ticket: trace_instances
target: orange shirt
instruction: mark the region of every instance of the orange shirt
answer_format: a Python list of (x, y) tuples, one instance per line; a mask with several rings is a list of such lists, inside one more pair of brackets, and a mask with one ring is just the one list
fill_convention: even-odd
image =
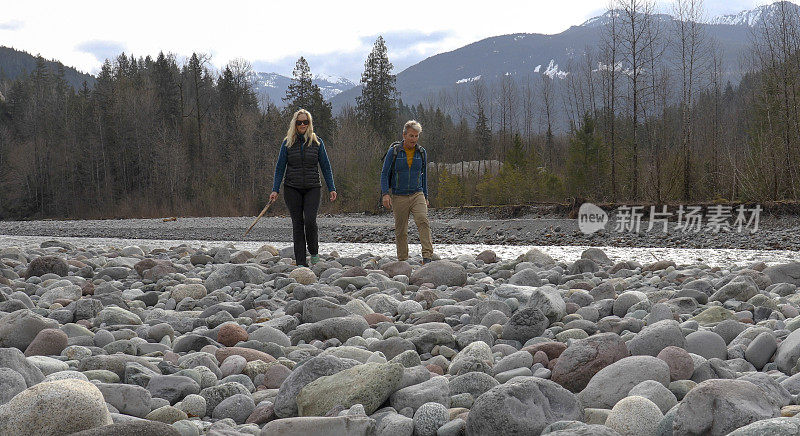
[(403, 148), (406, 154), (407, 162), (410, 169), (411, 167), (413, 162), (413, 158), (415, 153), (415, 148), (413, 148), (409, 149), (404, 146)]

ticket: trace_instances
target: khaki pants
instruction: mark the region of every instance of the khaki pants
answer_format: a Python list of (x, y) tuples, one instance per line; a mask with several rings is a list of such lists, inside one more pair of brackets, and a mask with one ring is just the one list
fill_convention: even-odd
[(413, 215), (420, 237), (423, 258), (431, 258), (433, 254), (432, 238), (429, 221), (427, 215), (427, 207), (426, 200), (422, 192), (418, 192), (410, 195), (392, 195), (392, 205), (395, 221), (396, 247), (398, 260), (407, 260), (409, 255), (408, 250), (408, 234), (407, 236), (409, 214)]

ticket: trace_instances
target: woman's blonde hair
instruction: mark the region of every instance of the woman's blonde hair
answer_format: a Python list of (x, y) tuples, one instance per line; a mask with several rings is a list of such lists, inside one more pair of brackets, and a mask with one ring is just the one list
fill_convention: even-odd
[(319, 139), (313, 131), (313, 122), (312, 115), (306, 110), (302, 108), (295, 112), (290, 123), (285, 140), (287, 144), (287, 147), (291, 147), (295, 142), (297, 138), (296, 122), (299, 115), (304, 114), (308, 117), (309, 124), (305, 134), (306, 141), (305, 144), (308, 144), (312, 141), (319, 145), (320, 143)]

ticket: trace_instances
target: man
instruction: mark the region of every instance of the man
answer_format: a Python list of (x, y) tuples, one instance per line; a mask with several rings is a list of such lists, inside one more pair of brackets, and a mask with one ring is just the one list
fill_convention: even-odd
[(423, 264), (429, 263), (433, 255), (432, 238), (427, 213), (428, 202), (427, 179), (427, 157), (425, 149), (418, 145), (419, 136), (422, 130), (421, 124), (414, 119), (405, 123), (403, 130), (403, 141), (391, 145), (385, 157), (381, 174), (381, 183), (382, 203), (385, 208), (393, 210), (395, 221), (396, 247), (398, 260), (408, 260), (408, 238), (407, 234), (409, 213), (413, 216), (419, 232), (422, 248)]

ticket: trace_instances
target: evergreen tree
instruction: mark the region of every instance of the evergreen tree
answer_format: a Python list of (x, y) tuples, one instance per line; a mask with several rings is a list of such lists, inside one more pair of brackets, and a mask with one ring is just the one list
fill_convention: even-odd
[(393, 65), (389, 62), (385, 42), (380, 35), (374, 44), (374, 46), (365, 63), (365, 69), (361, 77), (361, 96), (357, 97), (357, 109), (361, 118), (370, 125), (380, 135), (382, 139), (389, 140), (397, 136), (397, 103), (398, 93), (395, 86), (396, 76), (392, 74)]
[(158, 102), (158, 113), (162, 121), (174, 126), (180, 118), (181, 113), (180, 100), (180, 90), (178, 84), (178, 69), (173, 58), (165, 56), (163, 52), (160, 52), (153, 66), (152, 77)]
[(304, 108), (310, 111), (312, 100), (313, 88), (312, 77), (309, 66), (305, 58), (301, 56), (297, 61), (293, 73), (293, 78), (286, 91), (286, 95), (282, 100), (287, 103), (287, 112), (293, 113), (299, 109)]
[(478, 160), (486, 159), (491, 153), (491, 145), (492, 133), (486, 116), (482, 107), (478, 111), (475, 132), (476, 141), (478, 145)]
[(596, 128), (595, 120), (590, 114), (586, 113), (580, 126), (573, 128), (567, 153), (567, 186), (571, 194), (582, 196), (588, 196), (592, 193), (598, 191), (597, 186), (593, 186), (593, 182), (601, 170), (601, 160), (597, 158), (601, 153), (600, 140)]
[(315, 133), (324, 139), (330, 139), (333, 131), (333, 124), (332, 107), (330, 103), (325, 100), (318, 85), (313, 84), (309, 65), (304, 57), (300, 57), (297, 62), (293, 74), (293, 78), (286, 92), (286, 97), (282, 100), (288, 103), (286, 108), (287, 116), (292, 115), (298, 109), (303, 108), (309, 111), (313, 116)]

